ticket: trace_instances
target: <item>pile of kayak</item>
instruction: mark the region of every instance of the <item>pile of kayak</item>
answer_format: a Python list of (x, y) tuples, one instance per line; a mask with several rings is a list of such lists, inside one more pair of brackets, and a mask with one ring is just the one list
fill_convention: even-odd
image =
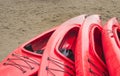
[(0, 76), (120, 76), (120, 25), (116, 17), (112, 18), (108, 21), (106, 23), (103, 27), (101, 23), (102, 22), (99, 15), (89, 15), (91, 16), (84, 15), (80, 15), (69, 20), (56, 27), (53, 28), (37, 36), (25, 43), (13, 51), (4, 59), (0, 62)]

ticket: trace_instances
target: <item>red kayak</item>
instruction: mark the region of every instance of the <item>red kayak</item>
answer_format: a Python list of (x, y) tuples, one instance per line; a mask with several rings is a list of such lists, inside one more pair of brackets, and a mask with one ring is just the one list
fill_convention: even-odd
[(76, 60), (75, 62), (76, 72), (76, 76), (107, 76), (109, 75), (107, 70), (105, 61), (103, 53), (102, 40), (102, 36), (101, 38), (102, 33), (102, 29), (103, 30), (101, 26), (99, 25), (101, 25), (101, 21), (99, 16), (97, 15), (90, 15), (92, 16), (88, 16), (85, 21), (83, 25), (81, 27), (79, 31), (78, 36), (76, 43), (75, 60)]
[(107, 66), (110, 76), (120, 76), (120, 25), (117, 20), (116, 18), (111, 18), (113, 19), (110, 19), (104, 27), (104, 32), (103, 30), (102, 36), (103, 44), (105, 57)]
[(85, 15), (83, 15), (73, 18), (62, 24), (59, 27), (52, 35), (46, 47), (44, 54), (43, 54), (41, 66), (39, 71), (38, 76), (75, 76), (75, 71), (74, 60), (74, 56), (76, 40), (78, 33), (80, 27), (84, 21), (85, 17)]
[(38, 70), (40, 66), (41, 60), (42, 55), (44, 50), (45, 50), (46, 46), (47, 43), (49, 39), (52, 34), (56, 29), (57, 28), (54, 28), (50, 30), (46, 32), (45, 32), (38, 36), (32, 39), (21, 46), (8, 55), (0, 64), (0, 76), (38, 76), (37, 73), (38, 75)]

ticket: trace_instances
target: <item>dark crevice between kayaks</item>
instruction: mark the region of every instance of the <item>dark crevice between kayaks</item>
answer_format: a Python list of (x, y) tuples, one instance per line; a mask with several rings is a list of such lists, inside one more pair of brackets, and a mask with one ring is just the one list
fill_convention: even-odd
[(76, 40), (78, 33), (79, 28), (75, 27), (77, 28), (74, 28), (69, 31), (68, 32), (64, 37), (59, 47), (59, 51), (65, 56), (71, 60), (74, 61), (74, 50), (75, 48)]
[(38, 54), (43, 54), (44, 50), (49, 39), (54, 31), (52, 31), (48, 33), (42, 36), (41, 36), (38, 38), (34, 40), (28, 44), (23, 47), (28, 51), (33, 52), (34, 52)]
[(34, 51), (31, 44), (29, 44), (24, 47), (24, 48), (29, 51), (32, 52), (36, 52), (38, 54), (43, 54), (43, 51), (45, 50), (38, 50)]
[(96, 27), (94, 30), (94, 42), (95, 50), (97, 54), (100, 58), (100, 60), (101, 58), (103, 62), (106, 63), (105, 60), (103, 51), (102, 38), (102, 31)]
[(74, 55), (71, 49), (62, 48), (61, 50), (60, 48), (60, 52), (67, 57), (74, 61)]
[(24, 47), (24, 48), (29, 51), (34, 52), (34, 51), (31, 44), (29, 44)]
[(120, 30), (117, 29), (117, 35), (120, 42)]

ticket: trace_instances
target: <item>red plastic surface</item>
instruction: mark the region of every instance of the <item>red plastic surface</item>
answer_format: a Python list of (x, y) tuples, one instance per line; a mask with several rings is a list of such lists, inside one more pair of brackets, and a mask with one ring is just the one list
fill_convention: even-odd
[(76, 39), (77, 37), (78, 31), (80, 27), (84, 21), (85, 17), (85, 15), (81, 15), (81, 16), (76, 17), (69, 20), (59, 26), (59, 27), (54, 33), (51, 37), (46, 47), (45, 53), (43, 55), (42, 59), (41, 68), (40, 68), (38, 76), (75, 76), (75, 70), (74, 61), (71, 60), (62, 54), (59, 49), (63, 48), (72, 49), (73, 54), (75, 52), (74, 48), (75, 48)]
[(101, 38), (102, 32), (101, 21), (99, 16), (97, 15), (90, 15), (92, 16), (88, 16), (83, 24), (80, 29), (78, 35), (75, 52), (75, 61), (76, 59), (75, 63), (76, 71), (76, 76), (108, 76), (108, 72), (106, 66), (103, 53), (102, 40), (102, 36)]
[(104, 30), (102, 34), (103, 46), (104, 44), (103, 48), (104, 46), (104, 52), (106, 61), (107, 67), (109, 71), (110, 76), (120, 76), (120, 26), (116, 18), (113, 18), (109, 20), (104, 27)]
[[(35, 52), (38, 50), (43, 50), (43, 52), (46, 47), (46, 45), (49, 39), (52, 34), (56, 29), (57, 28), (54, 28), (41, 34), (27, 42), (21, 46), (19, 47), (7, 56), (0, 64), (0, 76), (38, 76), (37, 73), (38, 75), (38, 70), (40, 66), (42, 54), (39, 54)], [(32, 53), (31, 51), (24, 48), (27, 44), (28, 45), (31, 44), (34, 51)]]

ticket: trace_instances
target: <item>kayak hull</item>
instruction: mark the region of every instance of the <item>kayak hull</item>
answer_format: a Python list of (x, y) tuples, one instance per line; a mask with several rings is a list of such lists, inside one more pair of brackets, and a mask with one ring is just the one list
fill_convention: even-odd
[(120, 67), (119, 68), (120, 65), (120, 52), (119, 54), (120, 50), (120, 40), (119, 42), (120, 36), (119, 37), (120, 33), (120, 27), (118, 22), (116, 18), (113, 18), (109, 20), (104, 27), (104, 30), (102, 34), (103, 44), (105, 57), (107, 66), (110, 76), (120, 76), (120, 71), (119, 73)]
[(88, 16), (83, 24), (80, 29), (78, 35), (75, 51), (75, 59), (76, 57), (75, 61), (76, 59), (75, 63), (76, 71), (76, 76), (87, 76), (91, 75), (89, 76), (94, 75), (101, 76), (105, 75), (103, 76), (108, 76), (108, 74), (104, 59), (103, 54), (102, 39), (101, 34), (102, 36), (102, 30), (100, 18), (98, 15), (90, 15), (92, 16)]
[(73, 58), (75, 50), (74, 47), (75, 49), (75, 44), (78, 32), (79, 29), (83, 22), (85, 18), (85, 15), (81, 15), (83, 16), (79, 16), (69, 20), (60, 25), (59, 27), (54, 33), (51, 37), (46, 47), (45, 53), (43, 55), (41, 66), (40, 70), (39, 71), (38, 76), (53, 76), (51, 75), (56, 76), (75, 76), (75, 69), (74, 58)]
[(22, 45), (9, 54), (0, 64), (0, 76), (37, 76), (38, 70), (41, 62), (42, 54), (43, 53), (45, 48), (46, 48), (46, 45), (49, 39), (52, 34), (56, 29), (57, 28), (54, 28), (41, 34), (35, 37)]

